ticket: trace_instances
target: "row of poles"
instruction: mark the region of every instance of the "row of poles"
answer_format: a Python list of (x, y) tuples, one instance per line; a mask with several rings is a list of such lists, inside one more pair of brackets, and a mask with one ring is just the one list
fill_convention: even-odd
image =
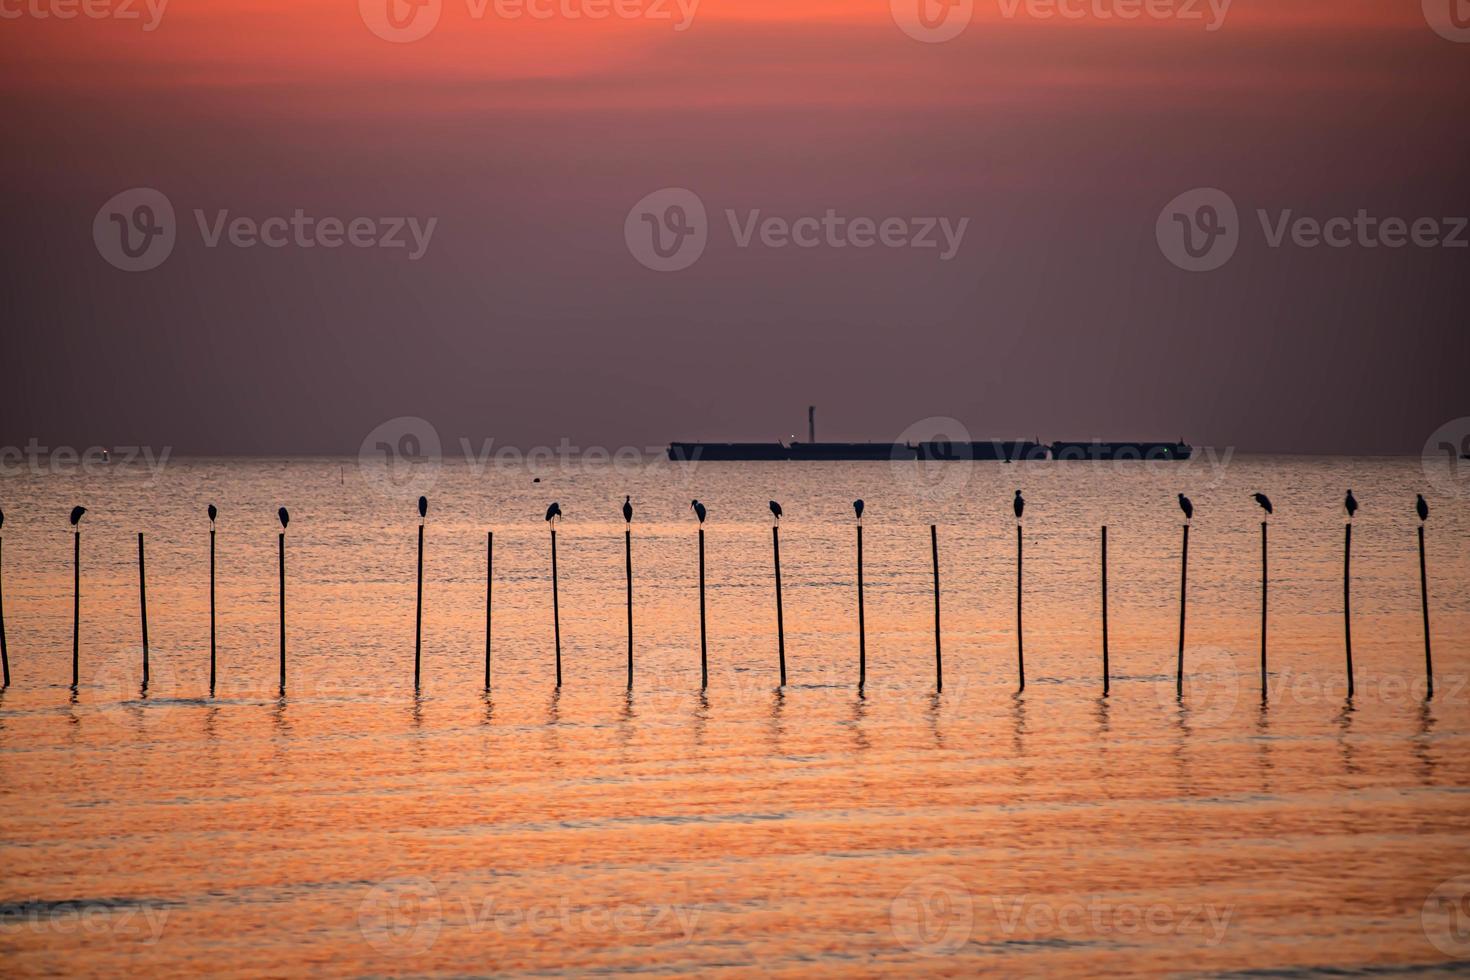
[[(1343, 597), (1347, 693), (1350, 698), (1355, 692), (1351, 628), (1351, 559), (1353, 518), (1359, 506), (1350, 489), (1343, 500), (1346, 513), (1344, 552)], [(1262, 701), (1268, 697), (1267, 620), (1269, 569), (1268, 527), (1273, 504), (1263, 493), (1252, 495), (1264, 512), (1261, 524), (1261, 592), (1260, 669)], [(1189, 542), (1189, 532), (1194, 511), (1191, 501), (1181, 493), (1177, 500), (1186, 520), (1182, 527), (1180, 598), (1176, 692), (1183, 695)], [(1016, 645), (1019, 691), (1025, 690), (1023, 610), (1023, 541), (1021, 521), (1026, 503), (1019, 489), (1012, 500), (1016, 524)], [(701, 689), (708, 687), (705, 545), (706, 506), (696, 498), (689, 504), (698, 520), (698, 559)], [(1427, 695), (1434, 696), (1425, 551), (1425, 526), (1430, 510), (1421, 494), (1416, 502)], [(856, 572), (859, 660), (858, 687), (863, 690), (866, 683), (866, 635), (863, 568), (863, 499), (853, 501), (856, 524)], [(278, 509), (279, 635), (279, 691), (286, 693), (286, 532), (290, 517), (285, 506)], [(550, 531), (556, 686), (563, 685), (556, 529), (563, 512), (554, 501), (544, 515)], [(780, 685), (787, 683), (779, 535), (782, 507), (774, 499), (768, 504), (773, 517), (772, 530)], [(72, 689), (79, 684), (81, 521), (87, 509), (77, 505), (69, 516), (74, 532), (74, 604), (72, 658)], [(625, 562), (627, 593), (627, 685), (632, 689), (634, 645), (633, 621), (632, 500), (626, 496), (621, 510), (625, 521)], [(424, 533), (429, 501), (420, 496), (415, 624), (414, 683), (417, 690), (421, 681)], [(215, 557), (217, 507), (209, 504), (210, 694), (214, 693), (217, 679)], [(943, 691), (943, 663), (937, 525), (929, 524), (933, 578), (935, 675), (937, 691)], [(1102, 694), (1110, 694), (1108, 618), (1108, 526), (1101, 526)], [(146, 691), (150, 676), (145, 543), (143, 532), (138, 533), (138, 563), (142, 645), (142, 687)], [(484, 688), (491, 686), (494, 532), (487, 531)], [(0, 534), (0, 659), (3, 663), (3, 686), (8, 687), (11, 679), (4, 619), (3, 538)], [(0, 527), (3, 531), (4, 515), (0, 510)]]

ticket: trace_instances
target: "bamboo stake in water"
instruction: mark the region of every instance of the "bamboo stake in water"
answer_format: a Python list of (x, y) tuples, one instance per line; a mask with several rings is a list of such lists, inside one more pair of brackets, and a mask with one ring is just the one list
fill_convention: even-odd
[(150, 677), (150, 667), (148, 625), (146, 595), (145, 549), (143, 532), (138, 532), (138, 562), (142, 650), (142, 690), (147, 691)]
[(861, 692), (865, 686), (866, 672), (865, 626), (863, 570), (863, 529), (860, 522), (856, 526), (857, 544), (857, 586), (859, 633), (859, 688)]
[(1425, 551), (1425, 530), (1422, 521), (1418, 528), (1419, 559), (1421, 590), (1421, 602), (1423, 621), (1427, 688), (1426, 697), (1433, 698), (1433, 676), (1427, 586), (1427, 575)]
[(934, 595), (935, 647), (936, 675), (936, 690), (942, 693), (942, 668), (939, 567), (937, 547), (937, 529), (936, 525), (931, 524), (931, 549), (933, 569)]
[(489, 690), (491, 686), (491, 651), (492, 629), (493, 569), (493, 531), (487, 531), (487, 572), (485, 636), (485, 660), (484, 683), (485, 689)]
[(705, 534), (702, 525), (698, 531), (699, 577), (700, 638), (701, 646), (701, 690), (706, 689), (708, 680), (707, 657), (707, 635), (705, 594), (706, 590), (705, 567)]
[(216, 539), (215, 518), (218, 512), (213, 505), (209, 505), (208, 511), (210, 518), (209, 582), (210, 622), (210, 669), (209, 690), (211, 697), (215, 694), (217, 667), (216, 636)]
[(422, 606), (423, 588), (423, 555), (425, 524), (427, 508), (427, 499), (421, 495), (418, 504), (421, 520), (418, 529), (417, 570), (415, 641), (415, 662), (414, 671), (415, 691), (420, 688), (421, 668)]
[(1261, 693), (1262, 701), (1267, 700), (1267, 615), (1268, 593), (1268, 522), (1262, 521), (1261, 525), (1262, 537), (1262, 592), (1261, 615), (1261, 661), (1260, 665), (1261, 679)]
[(1022, 528), (1019, 522), (1016, 526), (1017, 556), (1017, 603), (1016, 607), (1017, 647), (1019, 686), (1018, 692), (1023, 692), (1025, 687), (1025, 679), (1023, 641), (1022, 606), (1023, 594), (1023, 581)]
[(1355, 691), (1351, 638), (1351, 614), (1350, 575), (1352, 532), (1352, 524), (1350, 520), (1345, 526), (1344, 576), (1343, 583), (1345, 647), (1347, 682), (1347, 696), (1352, 699)]
[(79, 682), (79, 622), (80, 600), (80, 533), (79, 529), (74, 532), (74, 608), (72, 666), (72, 690), (77, 689)]
[[(8, 658), (8, 647), (6, 637), (4, 614), (3, 589), (3, 537), (0, 537), (0, 666), (3, 666), (3, 682), (0, 687), (8, 687), (10, 683), (10, 668)], [(0, 525), (3, 525), (3, 514), (0, 514)]]
[(551, 555), (553, 579), (553, 599), (555, 650), (556, 688), (562, 687), (562, 673), (561, 650), (559, 620), (559, 585), (557, 556), (556, 533), (555, 525), (551, 524)]
[(1176, 679), (1176, 693), (1182, 697), (1184, 665), (1185, 633), (1187, 597), (1187, 577), (1189, 534), (1190, 525), (1186, 523), (1183, 527), (1181, 561), (1180, 607), (1178, 653)]
[(784, 641), (784, 620), (783, 609), (779, 539), (779, 527), (774, 524), (772, 528), (773, 536), (774, 564), (776, 599), (776, 607), (778, 631), (778, 651), (780, 682), (783, 687), (786, 683), (786, 663)]
[(625, 527), (625, 564), (626, 586), (627, 626), (627, 686), (630, 690), (633, 685), (633, 661), (634, 643), (633, 620), (633, 573), (631, 557), (631, 526)]
[(285, 533), (283, 529), (278, 536), (279, 598), (279, 693), (284, 696), (286, 683), (286, 616)]
[(1103, 690), (1103, 697), (1109, 696), (1110, 681), (1108, 635), (1108, 588), (1107, 565), (1107, 536), (1108, 528), (1104, 525), (1101, 529), (1101, 606), (1102, 628)]

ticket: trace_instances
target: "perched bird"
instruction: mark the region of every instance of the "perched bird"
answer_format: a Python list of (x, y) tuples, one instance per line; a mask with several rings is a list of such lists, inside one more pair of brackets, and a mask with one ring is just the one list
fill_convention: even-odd
[(863, 515), (865, 505), (863, 499), (856, 499), (853, 503), (856, 519), (860, 522)]
[(1267, 496), (1262, 493), (1258, 492), (1253, 495), (1253, 499), (1263, 508), (1268, 515), (1273, 513), (1273, 508), (1271, 502)]
[(86, 513), (86, 508), (82, 506), (75, 506), (70, 513), (70, 524), (75, 527)]
[(283, 506), (278, 509), (278, 518), (284, 531), (287, 527), (290, 519), (288, 510)]
[(420, 496), (418, 500), (418, 509), (421, 519), (426, 519), (428, 504), (427, 498), (424, 496)]
[(697, 515), (700, 524), (704, 523), (706, 519), (707, 513), (706, 507), (696, 499), (691, 501), (691, 507)]
[(546, 512), (545, 519), (547, 522), (551, 522), (555, 519), (562, 517), (562, 512), (558, 502), (553, 502), (548, 508)]
[(1194, 510), (1193, 505), (1189, 498), (1182, 493), (1178, 493), (1178, 502), (1181, 509), (1185, 516), (1187, 521), (1192, 521), (1193, 512)]
[(782, 516), (782, 510), (781, 505), (772, 499), (769, 503), (770, 512), (778, 523)]
[(1359, 505), (1351, 490), (1352, 489), (1348, 489), (1345, 498), (1344, 504), (1349, 519), (1352, 519), (1359, 507)]
[(631, 504), (631, 497), (625, 494), (625, 500), (622, 506), (622, 513), (626, 523), (630, 524), (633, 517), (633, 508)]
[(216, 506), (210, 503), (207, 507), (207, 514), (211, 523), (214, 523), (217, 517), (218, 512)]
[(1018, 521), (1021, 519), (1025, 506), (1025, 502), (1020, 490), (1016, 490), (1013, 501), (1013, 508), (1015, 516)]
[(3, 510), (0, 510), (0, 528), (3, 528), (4, 518)]
[(1416, 511), (1421, 522), (1427, 521), (1429, 514), (1429, 509), (1427, 504), (1422, 495), (1423, 494), (1416, 495)]

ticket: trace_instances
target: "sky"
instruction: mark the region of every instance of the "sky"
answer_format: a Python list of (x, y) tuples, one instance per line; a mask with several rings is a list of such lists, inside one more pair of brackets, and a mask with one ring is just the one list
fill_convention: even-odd
[(676, 439), (804, 438), (806, 405), (819, 405), (819, 439), (896, 439), (928, 417), (952, 418), (974, 437), (1172, 438), (1243, 451), (1417, 453), (1436, 428), (1470, 414), (1465, 297), (1470, 268), (1470, 9), (1456, 22), (1446, 0), (921, 0), (395, 0), (0, 0), (0, 187), (6, 219), (0, 262), (8, 323), (0, 334), (0, 447), (144, 445), (180, 454), (355, 453), (369, 433), (399, 416), (427, 419), (445, 443), (649, 448)]

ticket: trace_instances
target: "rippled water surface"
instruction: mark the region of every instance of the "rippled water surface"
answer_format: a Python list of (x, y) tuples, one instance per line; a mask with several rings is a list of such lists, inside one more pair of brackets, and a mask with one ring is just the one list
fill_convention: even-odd
[[(413, 690), (417, 496), (385, 493), (350, 460), (172, 460), (156, 480), (129, 466), (3, 478), (3, 605), (12, 683), (0, 696), (0, 972), (11, 974), (216, 971), (236, 974), (735, 973), (1208, 973), (1470, 963), (1470, 779), (1470, 509), (1465, 498), (1428, 492), (1427, 552), (1436, 695), (1427, 701), (1414, 494), (1427, 489), (1419, 460), (1241, 457), (1154, 468), (1085, 464), (949, 465), (921, 473), (880, 464), (567, 465), (542, 472), (453, 464), (427, 475), (421, 690)], [(1342, 492), (1350, 486), (1364, 505), (1353, 531), (1352, 622), (1357, 696), (1345, 699)], [(1192, 496), (1185, 695), (1176, 698), (1181, 489)], [(1268, 700), (1260, 698), (1261, 529), (1253, 490), (1271, 494)], [(71, 686), (73, 540), (65, 516), (75, 502), (89, 507), (82, 534), (79, 687)], [(788, 685), (780, 689), (768, 498), (786, 509), (780, 535)], [(287, 691), (278, 694), (277, 506), (287, 505)], [(863, 497), (867, 687), (860, 695), (852, 498)], [(209, 538), (204, 506), (218, 504), (218, 687), (209, 695)], [(709, 687), (701, 693), (697, 538), (689, 498), (705, 501)], [(634, 496), (634, 686), (628, 691), (622, 498)], [(563, 685), (556, 689), (549, 536), (541, 515), (552, 499), (566, 512), (557, 534)], [(1018, 694), (1015, 527), (1009, 501), (1024, 489), (1024, 692)], [(1110, 698), (1102, 690), (1099, 536), (1108, 525)], [(136, 534), (146, 532), (150, 683), (143, 692)], [(937, 525), (944, 686), (936, 692), (930, 523)], [(491, 691), (485, 692), (487, 532), (494, 531)]]

